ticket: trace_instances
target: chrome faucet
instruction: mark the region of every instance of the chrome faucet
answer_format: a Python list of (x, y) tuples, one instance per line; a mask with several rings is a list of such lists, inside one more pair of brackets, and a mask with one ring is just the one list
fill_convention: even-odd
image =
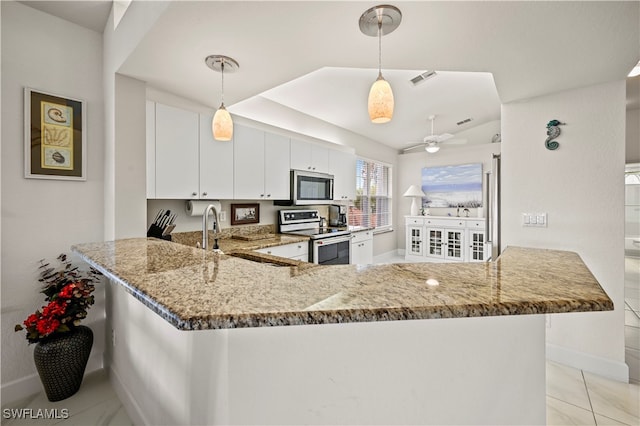
[(214, 234), (214, 243), (213, 250), (219, 250), (218, 243), (219, 229), (218, 212), (213, 204), (209, 204), (206, 208), (203, 214), (203, 233), (202, 248), (207, 251), (208, 247), (208, 217), (210, 212), (213, 212), (214, 218), (213, 228)]

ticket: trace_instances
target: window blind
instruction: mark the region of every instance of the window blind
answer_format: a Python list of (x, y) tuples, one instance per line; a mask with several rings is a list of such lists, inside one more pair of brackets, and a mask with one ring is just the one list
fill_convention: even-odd
[(391, 192), (391, 168), (387, 165), (379, 162), (358, 158), (356, 164), (356, 198), (350, 207), (349, 216), (349, 225), (358, 226), (372, 227), (376, 229), (391, 227), (392, 223), (391, 216), (392, 203)]

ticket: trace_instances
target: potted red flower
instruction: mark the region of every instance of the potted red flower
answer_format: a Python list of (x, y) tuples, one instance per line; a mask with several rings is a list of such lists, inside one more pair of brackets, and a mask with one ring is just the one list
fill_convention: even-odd
[(39, 281), (44, 284), (40, 292), (44, 294), (47, 304), (28, 316), (23, 323), (15, 325), (15, 331), (26, 329), (26, 338), (30, 344), (37, 343), (34, 353), (34, 359), (49, 401), (58, 401), (73, 395), (80, 387), (93, 342), (93, 334), (90, 328), (79, 324), (87, 315), (87, 309), (94, 304), (94, 283), (102, 273), (92, 268), (85, 274), (68, 259), (67, 255), (61, 254), (57, 259), (59, 263), (57, 269), (41, 259), (39, 269)]

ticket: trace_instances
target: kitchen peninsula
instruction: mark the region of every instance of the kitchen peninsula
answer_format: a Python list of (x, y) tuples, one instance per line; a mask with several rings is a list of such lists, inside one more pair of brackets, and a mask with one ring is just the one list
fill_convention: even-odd
[(492, 263), (354, 265), (324, 266), (274, 258), (241, 250), (228, 254), (215, 253), (161, 240), (143, 238), (77, 245), (72, 250), (112, 279), (114, 308), (111, 313), (118, 335), (113, 359), (120, 364), (121, 376), (115, 377), (121, 392), (128, 398), (132, 419), (149, 424), (298, 424), (302, 423), (363, 424), (461, 424), (540, 424), (545, 422), (545, 316), (532, 314), (612, 310), (614, 305), (577, 254), (570, 252), (509, 247)]

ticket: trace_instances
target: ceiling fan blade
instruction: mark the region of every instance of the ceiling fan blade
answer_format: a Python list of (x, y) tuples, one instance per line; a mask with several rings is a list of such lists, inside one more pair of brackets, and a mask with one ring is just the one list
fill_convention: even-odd
[(438, 142), (442, 142), (450, 139), (454, 137), (454, 135), (453, 134), (445, 133), (443, 134), (437, 135)]
[(468, 142), (466, 138), (459, 138), (455, 139), (449, 139), (444, 142), (444, 143), (452, 145), (460, 145), (467, 144), (467, 142)]
[(405, 152), (416, 149), (417, 148), (424, 148), (425, 144), (423, 143), (419, 143), (421, 144), (414, 145), (403, 149), (403, 152)]

